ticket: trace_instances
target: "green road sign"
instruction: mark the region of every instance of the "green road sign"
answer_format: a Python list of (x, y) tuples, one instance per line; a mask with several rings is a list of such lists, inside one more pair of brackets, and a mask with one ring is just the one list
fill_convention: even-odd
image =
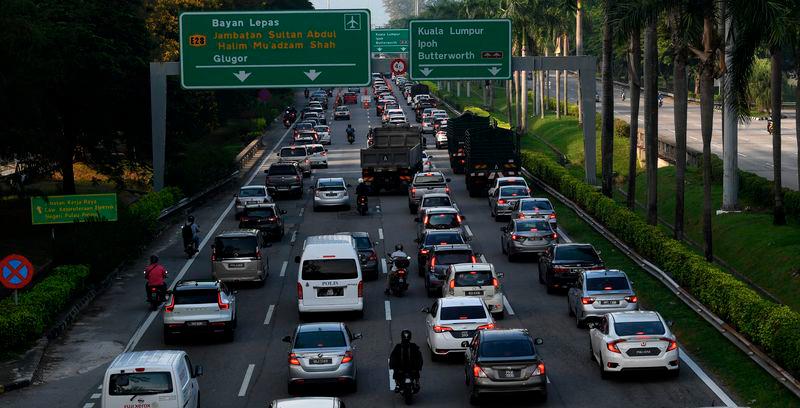
[(187, 12), (180, 15), (181, 80), (184, 88), (193, 89), (245, 88), (332, 86), (368, 86), (371, 80), (369, 43), (370, 15), (369, 10), (315, 10), (310, 11), (258, 12)]
[(117, 221), (117, 193), (108, 194), (70, 195), (65, 196), (31, 197), (32, 225), (50, 224), (71, 223), (89, 220)]
[(409, 29), (375, 29), (371, 31), (371, 48), (373, 53), (406, 53), (409, 49)]
[(495, 20), (411, 20), (409, 24), (410, 38), (409, 71), (411, 78), (417, 80), (505, 79), (511, 78), (511, 21), (507, 19), (497, 19)]

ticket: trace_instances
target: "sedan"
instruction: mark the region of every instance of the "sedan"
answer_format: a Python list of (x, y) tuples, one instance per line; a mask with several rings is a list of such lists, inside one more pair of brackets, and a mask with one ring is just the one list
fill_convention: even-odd
[(316, 132), (320, 144), (327, 145), (331, 145), (331, 131), (329, 125), (318, 125), (313, 128)]
[(664, 320), (660, 314), (654, 311), (631, 311), (610, 313), (603, 316), (600, 321), (590, 323), (590, 357), (599, 363), (601, 378), (607, 379), (611, 373), (618, 373), (628, 370), (633, 372), (648, 369), (663, 371), (674, 377), (679, 376), (679, 351), (676, 339), (669, 329), (670, 324)]
[(424, 230), (420, 238), (414, 241), (418, 244), (418, 271), (420, 276), (424, 276), (425, 270), (425, 266), (428, 262), (430, 253), (436, 245), (447, 245), (464, 244), (469, 240), (463, 234), (460, 229), (450, 229), (446, 230)]
[(567, 298), (569, 314), (575, 317), (576, 326), (581, 328), (588, 319), (595, 320), (607, 313), (638, 310), (638, 299), (626, 274), (619, 270), (593, 270), (585, 271), (579, 276), (577, 285), (569, 289)]
[(288, 357), (288, 392), (295, 395), (300, 384), (319, 383), (347, 384), (351, 392), (355, 392), (357, 388), (357, 371), (354, 352), (353, 341), (362, 337), (360, 333), (352, 334), (347, 326), (343, 323), (313, 323), (299, 325), (296, 329), (293, 336), (286, 336), (282, 340), (291, 345)]
[(343, 206), (349, 209), (350, 205), (349, 197), (347, 189), (350, 186), (345, 183), (344, 178), (321, 178), (317, 180), (314, 189), (314, 199), (313, 208), (315, 212), (321, 207), (338, 207)]
[(511, 218), (534, 218), (547, 220), (551, 225), (553, 230), (557, 231), (557, 215), (551, 202), (546, 198), (524, 198), (512, 203), (512, 211)]
[(515, 256), (525, 254), (540, 254), (544, 252), (551, 246), (557, 243), (558, 236), (552, 229), (549, 223), (545, 220), (533, 219), (511, 219), (507, 225), (501, 228), (501, 248), (503, 253), (507, 254), (509, 262), (513, 260)]
[(334, 120), (350, 120), (351, 116), (350, 109), (346, 106), (340, 106), (335, 109), (334, 114)]
[(240, 218), (239, 229), (257, 229), (262, 232), (264, 238), (269, 237), (275, 240), (279, 240), (284, 236), (285, 230), (282, 216), (286, 214), (286, 210), (281, 210), (276, 203), (267, 203), (263, 204), (250, 204), (246, 206)]
[(491, 209), (490, 214), (496, 221), (499, 221), (502, 216), (510, 216), (512, 211), (511, 206), (512, 202), (524, 198), (529, 198), (530, 190), (524, 186), (504, 186), (495, 190), (491, 196), (489, 196), (489, 204)]
[(426, 314), (426, 325), (427, 343), (429, 347), (432, 360), (437, 360), (439, 356), (445, 356), (451, 353), (463, 353), (467, 347), (462, 344), (465, 340), (472, 339), (478, 330), (495, 329), (495, 322), (482, 299), (473, 297), (438, 298), (430, 308), (425, 308), (421, 310)]
[(591, 244), (571, 243), (567, 244), (558, 244), (547, 248), (539, 259), (539, 282), (545, 285), (548, 293), (555, 293), (556, 289), (576, 286), (579, 276), (583, 271), (605, 269), (604, 264), (598, 253)]

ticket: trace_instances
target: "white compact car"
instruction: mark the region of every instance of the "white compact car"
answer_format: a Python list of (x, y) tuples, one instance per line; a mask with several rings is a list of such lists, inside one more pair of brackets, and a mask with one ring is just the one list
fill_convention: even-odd
[(590, 323), (590, 350), (592, 359), (596, 360), (600, 367), (601, 378), (606, 379), (612, 373), (627, 371), (640, 371), (644, 369), (662, 370), (673, 376), (677, 376), (679, 372), (679, 351), (675, 336), (671, 332), (668, 324), (659, 313), (652, 311), (630, 311), (610, 313), (603, 316), (598, 321)]
[(494, 184), (488, 191), (488, 195), (491, 196), (497, 188), (510, 185), (521, 185), (527, 187), (529, 187), (526, 180), (522, 177), (512, 176), (507, 177), (500, 177), (496, 179)]
[(190, 335), (194, 337), (204, 334), (222, 334), (228, 342), (233, 340), (237, 321), (236, 295), (223, 282), (211, 280), (196, 280), (188, 281), (180, 280), (172, 291), (168, 301), (164, 307), (163, 320), (163, 328), (164, 344), (173, 344), (176, 335)]
[(314, 129), (318, 136), (319, 143), (326, 145), (331, 145), (331, 136), (330, 132), (331, 132), (329, 125), (318, 125), (314, 127)]
[(422, 310), (426, 315), (426, 326), (427, 342), (433, 359), (453, 353), (464, 353), (465, 347), (461, 344), (465, 341), (471, 340), (478, 330), (495, 329), (495, 322), (482, 299), (475, 297), (449, 297), (437, 299), (430, 308), (426, 308)]
[(467, 263), (463, 264), (456, 264), (450, 265), (447, 275), (447, 282), (442, 288), (442, 296), (446, 298), (453, 297), (475, 297), (483, 299), (492, 315), (496, 319), (502, 319), (504, 316), (503, 294), (499, 279), (503, 277), (504, 273), (495, 271), (494, 265), (490, 263)]
[(306, 146), (309, 156), (311, 167), (319, 167), (328, 168), (328, 161), (327, 151), (322, 144), (308, 144), (304, 146)]

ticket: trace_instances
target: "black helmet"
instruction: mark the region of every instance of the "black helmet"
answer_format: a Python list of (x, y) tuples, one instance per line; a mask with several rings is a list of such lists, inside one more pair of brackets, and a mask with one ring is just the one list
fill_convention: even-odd
[(403, 246), (402, 244), (398, 244), (395, 246), (395, 250), (398, 251), (403, 251)]
[(192, 215), (189, 215), (188, 218), (188, 222), (190, 223), (194, 223), (195, 219), (196, 218)]
[(159, 259), (160, 258), (156, 255), (151, 255), (150, 258), (150, 263), (153, 264), (158, 263)]
[(352, 127), (351, 124), (348, 123), (348, 128)]
[(411, 339), (412, 334), (410, 330), (406, 329), (403, 329), (401, 333), (401, 341), (404, 343), (408, 343), (412, 340)]

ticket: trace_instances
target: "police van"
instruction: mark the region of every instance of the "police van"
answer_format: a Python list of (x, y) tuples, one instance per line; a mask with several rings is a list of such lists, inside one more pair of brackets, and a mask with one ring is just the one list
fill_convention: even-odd
[(298, 310), (301, 317), (307, 312), (356, 312), (359, 317), (363, 317), (363, 283), (361, 267), (354, 239), (349, 235), (322, 235), (308, 237), (304, 242), (302, 255), (294, 258), (299, 265), (297, 286)]
[(152, 408), (198, 408), (199, 390), (197, 377), (201, 376), (203, 371), (201, 366), (193, 366), (186, 352), (174, 350), (158, 350), (156, 351), (142, 351), (122, 353), (114, 359), (108, 368), (103, 379), (101, 407), (106, 408), (127, 408), (131, 407)]

